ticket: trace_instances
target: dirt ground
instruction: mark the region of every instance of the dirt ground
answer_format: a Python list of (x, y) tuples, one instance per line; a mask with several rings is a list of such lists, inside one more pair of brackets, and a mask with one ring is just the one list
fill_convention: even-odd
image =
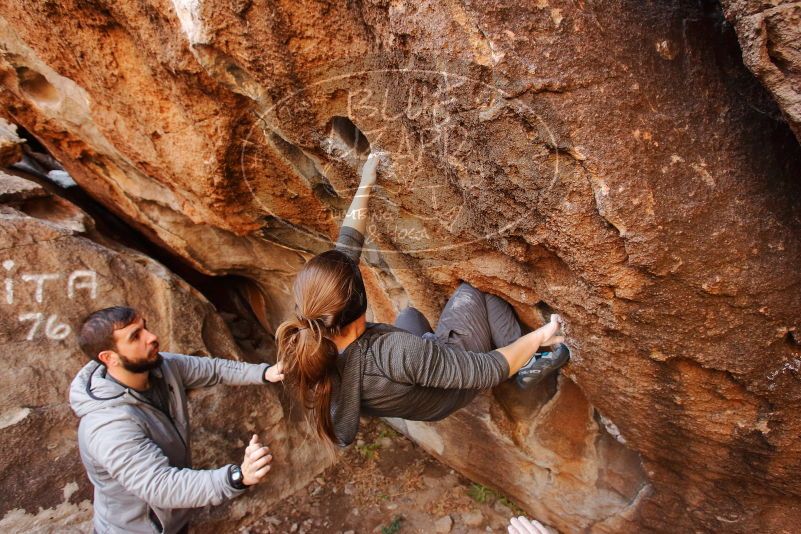
[(504, 497), (483, 486), (471, 482), (433, 458), (378, 419), (370, 419), (363, 426), (356, 443), (347, 449), (343, 459), (302, 490), (281, 502), (272, 515), (264, 517), (246, 530), (250, 534), (277, 533), (304, 534), (319, 532), (342, 534), (381, 534), (450, 532), (454, 533), (505, 532), (510, 516), (523, 513)]

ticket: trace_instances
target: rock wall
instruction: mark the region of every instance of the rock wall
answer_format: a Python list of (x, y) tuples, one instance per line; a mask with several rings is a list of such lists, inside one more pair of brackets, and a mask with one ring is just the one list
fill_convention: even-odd
[(801, 4), (788, 0), (775, 0), (770, 2), (739, 0), (723, 0), (724, 11), (727, 18), (735, 27), (742, 50), (745, 64), (769, 91), (776, 101), (796, 136), (801, 140)]
[[(3, 283), (0, 341), (5, 369), (0, 378), (0, 459), (0, 490), (4, 496), (0, 510), (0, 529), (4, 532), (85, 532), (91, 530), (91, 487), (77, 453), (77, 421), (66, 400), (71, 380), (87, 360), (78, 347), (74, 330), (91, 310), (123, 303), (137, 308), (148, 318), (150, 327), (160, 338), (164, 350), (203, 355), (211, 354), (241, 359), (241, 355), (223, 320), (204, 297), (151, 258), (107, 240), (96, 231), (93, 219), (71, 203), (45, 190), (39, 183), (0, 172), (0, 243)], [(198, 391), (191, 398), (195, 458), (197, 467), (214, 467), (239, 460), (251, 433), (258, 432), (271, 444), (277, 459), (269, 482), (245, 497), (199, 515), (199, 531), (228, 530), (263, 515), (272, 503), (300, 488), (334, 459), (310, 439), (307, 428), (285, 409), (279, 390), (269, 387), (215, 388)]]
[[(150, 1), (136, 3), (99, 1), (0, 6), (0, 100), (10, 118), (38, 137), (86, 191), (156, 243), (207, 275), (233, 275), (252, 281), (266, 298), (262, 322), (269, 332), (290, 309), (288, 285), (304, 258), (329, 246), (357, 180), (358, 156), (369, 148), (387, 152), (373, 201), (365, 273), (374, 318), (388, 321), (407, 302), (420, 307), (433, 321), (459, 279), (505, 297), (532, 326), (553, 309), (564, 315), (574, 358), (559, 381), (528, 395), (504, 385), (448, 420), (432, 425), (394, 422), (423, 446), (473, 479), (496, 486), (538, 518), (565, 531), (792, 530), (799, 519), (799, 326), (801, 149), (781, 113), (793, 124), (793, 112), (766, 80), (780, 108), (746, 69), (735, 34), (714, 2), (459, 2), (368, 1), (363, 3)], [(724, 2), (730, 19), (743, 4)]]

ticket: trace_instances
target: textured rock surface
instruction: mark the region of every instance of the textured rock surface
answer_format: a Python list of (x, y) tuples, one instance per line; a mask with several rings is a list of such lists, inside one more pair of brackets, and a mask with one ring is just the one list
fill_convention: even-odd
[(23, 142), (21, 138), (17, 135), (15, 126), (9, 123), (0, 116), (0, 168), (11, 165), (22, 159), (22, 150), (21, 146)]
[[(564, 530), (792, 530), (799, 521), (799, 381), (801, 150), (775, 104), (743, 65), (737, 42), (713, 4), (690, 2), (530, 2), (368, 2), (347, 5), (306, 2), (192, 2), (176, 1), (13, 4), (0, 7), (0, 97), (8, 114), (47, 145), (81, 186), (153, 240), (209, 275), (235, 274), (256, 281), (269, 307), (262, 320), (270, 330), (288, 309), (288, 283), (305, 256), (327, 247), (355, 182), (356, 151), (365, 148), (359, 132), (392, 160), (380, 172), (365, 272), (376, 319), (387, 320), (408, 301), (423, 309), (432, 320), (459, 279), (506, 297), (532, 325), (551, 309), (563, 314), (574, 351), (567, 379), (529, 397), (502, 387), (451, 419), (435, 425), (410, 425), (406, 430), (430, 450), (475, 479), (502, 489), (540, 519)], [(777, 86), (764, 80), (792, 125), (794, 112), (779, 98)]]
[(767, 87), (786, 117), (788, 122), (798, 138), (801, 139), (801, 5), (798, 1), (786, 0), (758, 1), (749, 0), (722, 0), (727, 19), (735, 26), (743, 53), (744, 62), (759, 80)]
[(483, 395), (468, 407), (443, 421), (431, 424), (392, 419), (389, 423), (410, 437), (435, 456), (448, 462), (461, 471), (492, 485), (500, 486), (513, 501), (524, 503), (534, 516), (559, 525), (565, 533), (593, 525), (599, 530), (620, 531), (631, 513), (652, 490), (642, 470), (638, 456), (613, 438), (607, 431), (577, 386), (563, 377), (555, 394), (556, 384), (551, 383), (534, 393), (531, 398), (523, 399), (510, 383), (496, 390), (497, 402)]
[[(69, 383), (86, 360), (78, 348), (73, 329), (90, 310), (123, 302), (143, 311), (165, 350), (238, 357), (239, 353), (222, 319), (201, 295), (150, 258), (104, 240), (94, 229), (94, 221), (74, 205), (45, 191), (41, 186), (18, 177), (0, 174), (0, 245), (3, 282), (0, 340), (5, 368), (0, 378), (0, 493), (4, 495), (0, 509), (0, 528), (3, 532), (64, 531), (70, 528), (85, 532), (91, 516), (91, 489), (78, 455), (75, 431), (77, 422), (66, 401)], [(198, 391), (191, 400), (196, 466), (216, 466), (238, 460), (250, 432), (260, 432), (281, 459), (275, 466), (270, 482), (244, 498), (205, 514), (200, 529), (231, 528), (241, 519), (261, 516), (271, 503), (297, 489), (330, 463), (331, 458), (315, 447), (298, 422), (289, 423), (276, 390), (268, 387), (220, 388)]]

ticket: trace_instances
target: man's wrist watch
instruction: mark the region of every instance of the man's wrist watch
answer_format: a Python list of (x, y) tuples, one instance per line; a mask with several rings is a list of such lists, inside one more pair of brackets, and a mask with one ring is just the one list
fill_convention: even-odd
[(244, 484), (244, 477), (240, 466), (236, 465), (230, 465), (228, 472), (228, 480), (231, 486), (239, 490), (243, 490), (247, 488), (247, 485)]

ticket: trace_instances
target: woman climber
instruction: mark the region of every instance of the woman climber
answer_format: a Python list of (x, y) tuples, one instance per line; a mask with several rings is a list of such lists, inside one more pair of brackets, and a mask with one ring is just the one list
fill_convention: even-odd
[[(358, 266), (366, 227), (368, 198), (376, 180), (377, 156), (371, 153), (362, 169), (360, 184), (344, 220), (335, 248), (314, 257), (299, 272), (294, 283), (295, 316), (281, 324), (276, 333), (278, 352), (287, 380), (296, 386), (305, 405), (311, 409), (318, 432), (333, 443), (347, 445), (354, 440), (358, 430), (360, 414), (429, 421), (442, 419), (470, 402), (480, 390), (493, 387), (519, 372), (518, 383), (524, 386), (540, 381), (566, 363), (569, 353), (558, 334), (560, 317), (552, 314), (549, 323), (534, 331), (524, 335), (510, 305), (499, 297), (482, 292), (463, 282), (451, 297), (442, 313), (436, 330), (432, 332), (428, 322), (418, 310), (408, 307), (400, 313), (394, 325), (366, 322), (367, 297)], [(553, 352), (536, 353), (541, 346), (558, 345)]]

